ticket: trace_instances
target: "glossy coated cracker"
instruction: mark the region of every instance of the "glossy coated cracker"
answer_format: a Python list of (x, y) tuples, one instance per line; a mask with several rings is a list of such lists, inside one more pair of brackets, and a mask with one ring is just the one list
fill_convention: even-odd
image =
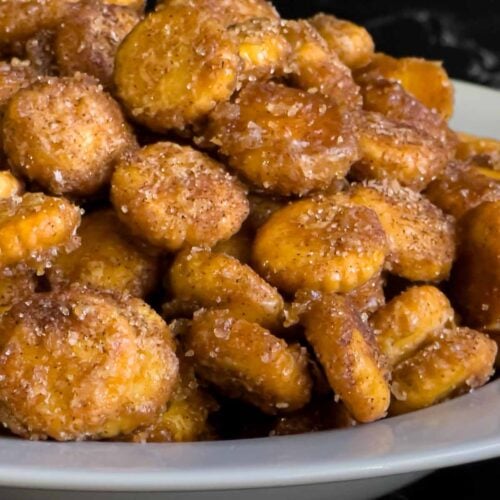
[(482, 333), (466, 328), (460, 328), (453, 330), (446, 330), (433, 342), (397, 366), (392, 373), (392, 393), (394, 397), (390, 409), (391, 414), (399, 414), (433, 405), (459, 392), (469, 391), (486, 383), (493, 373), (493, 366), (497, 350), (495, 342)]
[(94, 194), (109, 182), (115, 161), (129, 150), (135, 147), (136, 143), (117, 103), (91, 78), (79, 74), (71, 78), (48, 78), (20, 91), (8, 103), (3, 122), (4, 148), (13, 169), (41, 185), (54, 194), (67, 194), (80, 196)]
[(251, 83), (245, 86), (233, 102), (219, 105), (211, 115), (205, 135), (208, 140), (219, 147), (221, 153), (227, 156), (229, 164), (257, 187), (271, 193), (285, 195), (303, 195), (313, 190), (326, 189), (335, 179), (344, 177), (352, 163), (358, 158), (353, 119), (321, 94), (312, 94), (272, 82), (264, 83)]
[(77, 0), (3, 0), (0, 3), (0, 48), (3, 46), (9, 46), (15, 42), (25, 40), (31, 37), (41, 30), (47, 29), (51, 29), (57, 26), (66, 15), (70, 15)]
[(112, 210), (101, 210), (84, 217), (78, 232), (81, 243), (76, 250), (68, 254), (62, 254), (57, 257), (47, 272), (51, 286), (60, 287), (76, 282), (96, 288), (111, 290), (119, 294), (124, 293), (139, 297), (145, 297), (154, 289), (159, 280), (159, 261), (153, 250), (142, 247), (130, 237), (128, 230), (122, 224)]
[(424, 344), (430, 340), (437, 331), (453, 325), (454, 319), (454, 312), (447, 297), (436, 287), (423, 285), (409, 288), (376, 311), (369, 319), (369, 323), (373, 330), (380, 350), (385, 356), (389, 364), (393, 366), (412, 355)]
[(300, 317), (305, 329), (306, 338), (312, 346), (324, 370), (331, 387), (355, 419), (361, 422), (368, 422), (385, 417), (390, 401), (390, 392), (387, 380), (388, 376), (383, 358), (380, 358), (373, 334), (369, 328), (361, 319), (349, 299), (337, 294), (321, 294), (305, 291), (298, 294), (296, 298), (297, 307), (301, 310)]
[(307, 367), (308, 362), (305, 350), (297, 345), (288, 346), (285, 341), (276, 337), (259, 325), (242, 319), (235, 319), (229, 311), (219, 310), (200, 310), (194, 317), (191, 329), (185, 339), (186, 351), (193, 355), (197, 374), (217, 387), (221, 392), (230, 397), (242, 399), (256, 406), (266, 413), (289, 412), (301, 408), (309, 401), (312, 383)]
[(0, 419), (13, 433), (32, 439), (74, 440), (108, 438), (124, 433), (132, 432), (135, 428), (152, 423), (169, 400), (177, 376), (178, 364), (168, 327), (157, 314), (139, 299), (118, 299), (109, 294), (92, 292), (84, 288), (73, 287), (66, 290), (35, 295), (29, 300), (16, 304), (0, 321)]
[(312, 17), (309, 21), (318, 31), (325, 40), (329, 48), (336, 53), (341, 61), (348, 67), (353, 69), (362, 67), (369, 63), (374, 53), (374, 41), (368, 32), (365, 28), (347, 20), (336, 18), (336, 16), (320, 13)]
[(149, 15), (139, 23), (120, 46), (116, 55), (114, 79), (118, 96), (129, 113), (134, 119), (154, 130), (161, 132), (170, 129), (182, 129), (206, 116), (219, 102), (228, 100), (235, 89), (240, 65), (237, 46), (223, 25), (203, 9), (192, 6), (169, 5)]
[(402, 185), (419, 191), (425, 188), (429, 182), (444, 170), (449, 156), (439, 141), (425, 131), (417, 129), (408, 123), (395, 121), (375, 112), (366, 112), (361, 115), (358, 126), (358, 142), (361, 160), (351, 168), (351, 175), (359, 180), (373, 179), (378, 180), (388, 179), (397, 181)]
[(270, 283), (287, 292), (293, 293), (302, 288), (321, 290), (329, 292), (348, 292), (362, 285), (380, 272), (384, 263), (387, 252), (386, 235), (375, 212), (364, 207), (349, 206), (348, 202), (334, 196), (315, 199), (308, 199), (292, 203), (273, 214), (269, 220), (258, 230), (253, 249), (253, 260), (257, 269)]
[(349, 68), (343, 64), (334, 51), (330, 50), (326, 42), (310, 23), (303, 20), (297, 21), (287, 21), (283, 23), (283, 32), (292, 47), (289, 69), (289, 78), (292, 84), (312, 93), (319, 92), (330, 98), (339, 105), (351, 110), (359, 108), (362, 102), (358, 87), (353, 80)]
[(175, 317), (175, 309), (179, 307), (182, 312), (188, 311), (193, 312), (200, 307), (226, 309), (230, 311), (234, 318), (242, 318), (271, 329), (280, 327), (283, 320), (283, 299), (275, 289), (265, 281), (251, 268), (229, 255), (214, 253), (208, 250), (194, 248), (190, 250), (186, 250), (178, 254), (168, 274), (169, 289), (174, 299), (172, 303), (165, 305)]
[(366, 78), (360, 82), (361, 90), (363, 97), (363, 108), (369, 111), (379, 112), (392, 120), (405, 123), (428, 134), (439, 141), (445, 150), (449, 159), (453, 159), (456, 151), (458, 139), (456, 134), (449, 127), (445, 119), (435, 110), (429, 108), (403, 88), (399, 82), (392, 80)]
[(157, 9), (161, 9), (169, 5), (185, 6), (207, 11), (210, 15), (218, 20), (226, 27), (239, 23), (243, 23), (255, 18), (262, 18), (276, 21), (280, 19), (276, 10), (272, 4), (265, 0), (159, 0), (157, 3)]
[(291, 52), (291, 47), (282, 33), (280, 21), (257, 17), (244, 22), (229, 26), (228, 31), (238, 47), (238, 53), (243, 65), (239, 78), (243, 80), (255, 81), (257, 79), (267, 79), (279, 77), (284, 75)]
[(108, 88), (112, 87), (115, 55), (118, 47), (126, 36), (141, 19), (140, 14), (133, 8), (115, 5), (107, 5), (100, 1), (91, 1), (81, 5), (73, 15), (66, 18), (58, 25), (54, 42), (54, 48), (59, 72), (63, 75), (72, 75), (78, 72), (90, 74)]
[(130, 158), (117, 164), (112, 180), (111, 198), (119, 218), (131, 229), (134, 234), (163, 249), (174, 251), (190, 246), (213, 246), (220, 240), (227, 239), (239, 230), (248, 213), (248, 205), (244, 187), (217, 162), (190, 147), (168, 142), (161, 142), (143, 148)]
[(403, 88), (429, 108), (434, 109), (446, 120), (450, 118), (453, 113), (454, 97), (454, 91), (452, 83), (440, 62), (410, 57), (396, 58), (380, 53), (376, 53), (368, 65), (354, 74), (356, 78), (366, 78), (375, 79), (380, 78), (399, 82)]
[(210, 438), (212, 431), (207, 421), (210, 414), (218, 409), (218, 405), (214, 398), (200, 385), (194, 373), (193, 358), (184, 356), (179, 346), (177, 350), (179, 357), (179, 376), (166, 410), (162, 412), (155, 422), (147, 427), (136, 430), (133, 434), (124, 437), (124, 440), (143, 443), (148, 442), (188, 442), (206, 440)]
[(78, 244), (76, 230), (80, 223), (80, 210), (66, 199), (50, 197), (40, 193), (28, 193), (20, 197), (13, 197), (0, 200), (0, 268), (28, 267), (41, 272), (47, 264), (51, 262), (59, 252), (73, 250)]
[(474, 160), (466, 162), (450, 162), (442, 174), (428, 185), (425, 194), (430, 201), (447, 213), (459, 219), (471, 209), (484, 202), (500, 200), (500, 172), (483, 166)]
[(448, 277), (455, 254), (455, 230), (453, 221), (421, 195), (408, 188), (403, 188), (396, 181), (370, 182), (363, 184), (353, 185), (349, 193), (350, 202), (368, 207), (375, 211), (387, 236), (389, 248), (387, 267), (393, 273), (413, 281), (440, 281)]
[(452, 272), (452, 293), (467, 324), (494, 332), (500, 332), (500, 201), (485, 202), (468, 212), (461, 220), (459, 224), (459, 239), (458, 258)]

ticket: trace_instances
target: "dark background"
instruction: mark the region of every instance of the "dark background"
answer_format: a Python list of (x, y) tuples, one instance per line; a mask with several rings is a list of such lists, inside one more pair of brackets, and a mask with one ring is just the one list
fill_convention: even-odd
[[(453, 1), (395, 0), (272, 0), (282, 16), (287, 18), (306, 17), (322, 11), (363, 24), (373, 36), (378, 50), (396, 56), (419, 56), (443, 61), (451, 77), (500, 88), (500, 0), (457, 0)], [(480, 500), (499, 497), (496, 478), (500, 467), (500, 459), (487, 461), (439, 471), (403, 490), (387, 496), (382, 500), (431, 500), (442, 497), (457, 500)]]
[(433, 59), (443, 60), (446, 68), (452, 77), (500, 88), (500, 0), (457, 0), (453, 2), (448, 1), (382, 0), (275, 0), (274, 3), (284, 17), (308, 17), (319, 11), (331, 12), (336, 15), (362, 24), (370, 31), (376, 43), (377, 50), (397, 56), (420, 56)]

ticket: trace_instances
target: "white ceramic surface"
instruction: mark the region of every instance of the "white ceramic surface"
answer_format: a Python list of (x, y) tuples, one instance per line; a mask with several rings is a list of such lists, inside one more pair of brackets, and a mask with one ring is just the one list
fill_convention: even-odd
[[(29, 442), (11, 438), (0, 438), (0, 488), (0, 499), (74, 500), (161, 499), (182, 500), (254, 500), (300, 500), (304, 499), (363, 500), (376, 497), (414, 480), (434, 469), (496, 456), (500, 456), (500, 379), (473, 393), (426, 410), (352, 429), (311, 434), (239, 441), (179, 444), (77, 443)], [(452, 124), (457, 129), (499, 138), (500, 93), (473, 85), (456, 82), (456, 113)]]

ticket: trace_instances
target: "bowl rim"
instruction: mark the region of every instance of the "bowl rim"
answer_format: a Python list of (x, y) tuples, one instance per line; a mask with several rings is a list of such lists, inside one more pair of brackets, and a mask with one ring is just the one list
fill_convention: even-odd
[[(31, 442), (9, 437), (0, 437), (0, 487), (93, 491), (198, 491), (290, 486), (353, 480), (428, 470), (500, 456), (500, 380), (496, 380), (479, 390), (424, 410), (349, 429), (295, 435), (242, 440), (189, 443), (140, 444), (111, 442), (81, 442), (77, 443)], [(500, 92), (464, 82), (455, 81), (457, 111), (451, 126), (459, 130), (473, 130), (478, 134), (500, 137), (500, 130), (496, 128), (497, 112), (500, 107)]]
[(253, 439), (192, 443), (153, 443), (143, 444), (112, 442), (108, 443), (96, 442), (63, 443), (22, 441), (16, 438), (0, 438), (0, 486), (21, 488), (93, 491), (198, 491), (242, 489), (315, 484), (354, 480), (429, 470), (500, 456), (500, 380), (496, 380), (481, 389), (431, 408), (353, 428), (289, 436), (278, 436)]

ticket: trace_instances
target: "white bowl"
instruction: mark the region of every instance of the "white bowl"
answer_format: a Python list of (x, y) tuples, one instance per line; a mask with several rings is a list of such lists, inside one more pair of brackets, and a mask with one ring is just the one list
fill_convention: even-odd
[[(219, 500), (229, 499), (248, 500), (303, 500), (326, 499), (363, 500), (376, 497), (400, 487), (435, 469), (493, 457), (500, 456), (500, 379), (475, 392), (425, 410), (351, 429), (300, 435), (248, 440), (181, 444), (75, 443), (31, 442), (13, 438), (0, 438), (0, 498), (15, 500), (39, 499), (106, 500), (124, 499)], [(455, 129), (500, 138), (500, 130), (497, 126), (500, 112), (500, 92), (456, 81), (456, 112), (452, 124)]]

